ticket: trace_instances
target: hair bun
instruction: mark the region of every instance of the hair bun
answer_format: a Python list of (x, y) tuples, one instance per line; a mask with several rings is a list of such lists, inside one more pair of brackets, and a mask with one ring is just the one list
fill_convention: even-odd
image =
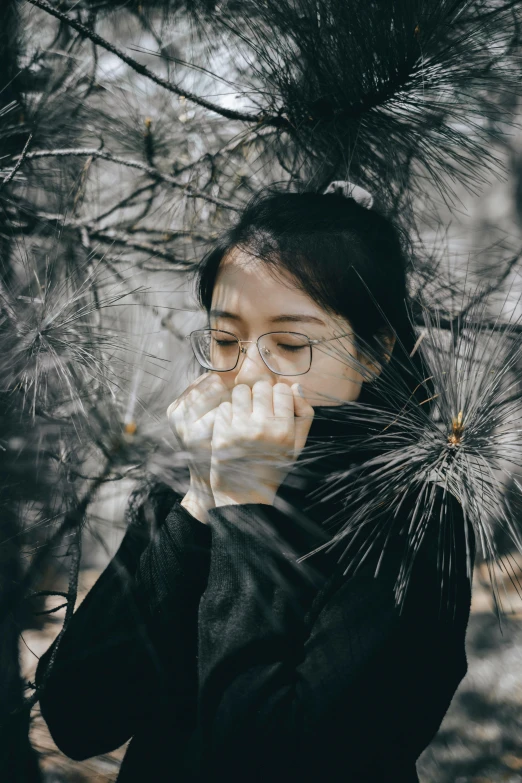
[(348, 180), (347, 181), (339, 180), (330, 183), (322, 195), (324, 195), (332, 193), (341, 195), (347, 198), (351, 198), (364, 207), (370, 209), (372, 208), (374, 201), (373, 196), (365, 189)]

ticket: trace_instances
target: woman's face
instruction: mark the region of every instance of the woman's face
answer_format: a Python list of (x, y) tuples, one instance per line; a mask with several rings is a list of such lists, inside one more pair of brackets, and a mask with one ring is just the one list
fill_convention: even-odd
[(326, 339), (352, 331), (349, 321), (331, 315), (320, 307), (285, 274), (284, 278), (275, 277), (264, 264), (235, 247), (222, 262), (214, 286), (210, 316), (210, 327), (230, 332), (242, 340), (254, 342), (245, 345), (246, 353), (241, 353), (236, 368), (219, 374), (229, 388), (243, 383), (251, 387), (256, 381), (269, 379), (272, 383), (283, 382), (290, 386), (296, 382), (301, 384), (305, 397), (311, 405), (334, 405), (358, 399), (363, 377), (349, 357), (359, 358), (350, 335), (312, 346), (312, 362), (309, 371), (299, 375), (280, 375), (272, 372), (262, 360), (255, 342), (259, 336), (272, 331), (291, 331), (306, 335), (312, 339)]

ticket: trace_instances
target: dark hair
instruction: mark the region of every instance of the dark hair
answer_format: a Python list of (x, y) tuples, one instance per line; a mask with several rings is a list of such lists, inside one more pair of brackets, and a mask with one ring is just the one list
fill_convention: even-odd
[[(381, 339), (384, 331), (395, 333), (397, 340), (390, 360), (377, 381), (364, 384), (358, 401), (387, 406), (386, 400), (377, 400), (377, 382), (383, 383), (385, 374), (399, 375), (411, 393), (418, 384), (421, 370), (418, 356), (408, 359), (417, 337), (408, 316), (407, 274), (409, 250), (407, 237), (391, 220), (374, 208), (368, 209), (353, 199), (337, 193), (321, 194), (313, 192), (261, 192), (247, 204), (235, 225), (226, 231), (201, 261), (196, 271), (196, 294), (200, 305), (209, 312), (219, 267), (226, 254), (236, 247), (246, 250), (276, 270), (281, 268), (292, 276), (309, 296), (326, 311), (347, 318), (355, 332), (361, 352), (370, 345), (373, 357), (384, 358), (385, 350)], [(425, 388), (415, 393), (420, 401), (428, 396)]]

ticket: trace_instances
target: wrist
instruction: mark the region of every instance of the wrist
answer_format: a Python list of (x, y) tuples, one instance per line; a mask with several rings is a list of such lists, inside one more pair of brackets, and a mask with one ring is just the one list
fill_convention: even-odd
[(233, 494), (216, 492), (214, 494), (214, 505), (216, 508), (227, 505), (259, 504), (274, 505), (275, 499), (275, 493), (268, 491), (260, 494), (259, 492), (246, 494), (232, 493)]
[(195, 489), (191, 486), (184, 498), (180, 501), (180, 505), (184, 507), (187, 511), (199, 521), (205, 524), (208, 524), (208, 510), (214, 507), (214, 498), (211, 491), (207, 491), (202, 488)]

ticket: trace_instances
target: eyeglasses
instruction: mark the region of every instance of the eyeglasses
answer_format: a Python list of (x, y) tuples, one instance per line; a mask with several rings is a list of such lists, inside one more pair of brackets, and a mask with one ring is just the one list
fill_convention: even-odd
[(327, 342), (352, 333), (343, 334), (322, 340), (310, 338), (306, 335), (290, 331), (265, 333), (255, 341), (243, 341), (228, 331), (213, 329), (199, 329), (184, 337), (190, 340), (192, 349), (199, 364), (206, 369), (217, 372), (227, 372), (236, 368), (241, 353), (246, 353), (245, 344), (256, 342), (259, 353), (263, 361), (270, 371), (276, 374), (285, 376), (302, 375), (309, 371), (312, 361), (312, 346), (320, 343)]

